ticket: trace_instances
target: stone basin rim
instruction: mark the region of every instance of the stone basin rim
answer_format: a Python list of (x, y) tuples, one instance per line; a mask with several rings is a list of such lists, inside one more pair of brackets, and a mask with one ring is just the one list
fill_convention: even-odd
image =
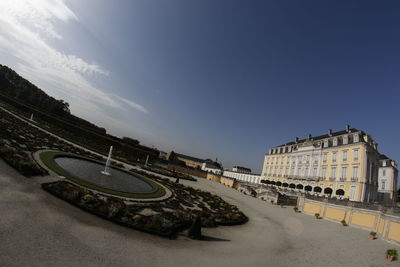
[[(104, 162), (103, 162), (80, 155), (67, 152), (52, 150), (41, 150), (34, 153), (35, 160), (43, 167), (59, 177), (62, 177), (71, 182), (77, 183), (81, 186), (90, 190), (92, 190), (111, 196), (123, 198), (127, 200), (131, 199), (133, 201), (161, 201), (170, 198), (173, 194), (167, 187), (143, 175), (136, 173), (132, 173), (126, 170), (112, 166), (111, 168), (125, 173), (150, 185), (155, 190), (151, 192), (142, 192), (138, 193), (132, 192), (123, 192), (125, 191), (111, 189), (94, 184), (71, 174), (65, 169), (57, 164), (57, 162), (53, 159), (60, 157), (74, 158), (80, 160), (88, 161), (100, 165), (104, 165)], [(53, 166), (49, 166), (48, 162), (46, 163), (43, 159), (50, 161)], [(66, 174), (61, 173), (57, 169), (60, 169)], [(54, 169), (54, 166), (58, 168)]]

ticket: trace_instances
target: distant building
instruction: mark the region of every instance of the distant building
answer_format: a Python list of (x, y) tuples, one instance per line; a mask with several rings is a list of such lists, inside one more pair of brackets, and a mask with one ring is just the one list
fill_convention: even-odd
[(253, 174), (251, 173), (251, 169), (243, 167), (238, 166), (234, 166), (231, 171), (228, 169), (223, 171), (223, 176), (226, 177), (234, 179), (241, 182), (256, 183), (260, 183), (261, 177), (259, 174)]
[(384, 155), (380, 155), (379, 165), (378, 184), (378, 201), (385, 202), (393, 202), (396, 200), (397, 190), (398, 170), (397, 163), (393, 160), (390, 159)]
[(171, 161), (179, 161), (184, 162), (186, 166), (193, 168), (201, 169), (203, 164), (205, 161), (205, 160), (182, 154), (175, 153), (174, 151), (171, 151), (168, 155), (167, 159)]
[(251, 173), (251, 169), (249, 168), (247, 168), (239, 166), (234, 166), (232, 169), (233, 172), (244, 173)]
[(209, 159), (207, 159), (202, 165), (201, 169), (204, 171), (211, 172), (218, 175), (221, 175), (223, 171), (222, 172), (222, 167), (219, 163), (215, 161), (215, 162)]

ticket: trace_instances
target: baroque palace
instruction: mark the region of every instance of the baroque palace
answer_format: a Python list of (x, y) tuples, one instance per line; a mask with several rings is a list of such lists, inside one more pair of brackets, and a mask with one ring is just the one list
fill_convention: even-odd
[[(265, 157), (261, 179), (263, 183), (275, 185), (277, 187), (286, 188), (290, 190), (333, 197), (346, 198), (353, 201), (366, 202), (378, 201), (384, 199), (379, 194), (379, 172), (382, 165), (382, 155), (377, 151), (378, 144), (368, 135), (362, 131), (346, 126), (346, 130), (335, 132), (329, 129), (328, 134), (315, 137), (309, 135), (307, 139), (300, 140), (297, 138), (292, 142), (269, 149), (269, 153)], [(384, 196), (385, 200), (394, 201), (397, 187), (397, 165), (391, 164), (394, 175), (386, 178), (385, 184), (389, 198)]]

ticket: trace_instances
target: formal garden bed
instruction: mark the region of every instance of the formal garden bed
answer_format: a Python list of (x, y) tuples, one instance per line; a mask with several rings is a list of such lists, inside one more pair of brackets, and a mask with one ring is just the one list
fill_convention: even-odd
[(27, 176), (44, 175), (48, 173), (36, 164), (32, 157), (32, 152), (43, 149), (53, 149), (61, 151), (67, 151), (91, 157), (95, 157), (93, 155), (66, 143), (39, 130), (33, 127), (32, 127), (0, 109), (0, 128), (2, 129), (0, 132), (0, 157), (22, 174)]
[[(219, 225), (233, 225), (245, 223), (248, 219), (237, 207), (226, 202), (218, 196), (196, 189), (191, 188), (154, 174), (150, 174), (145, 171), (132, 170), (137, 174), (142, 175), (157, 182), (171, 190), (172, 196), (166, 200), (159, 202), (133, 202), (125, 201), (121, 198), (102, 195), (91, 189), (69, 182), (65, 179), (57, 182), (42, 184), (43, 189), (79, 207), (102, 217), (129, 227), (165, 236), (171, 236), (188, 227), (196, 218), (200, 218), (202, 227), (215, 227)], [(25, 123), (4, 111), (0, 110), (0, 135), (0, 156), (23, 175), (32, 176), (49, 174), (46, 170), (40, 167), (32, 157), (32, 153), (41, 150), (55, 150), (75, 154), (92, 159), (101, 160), (101, 156), (82, 150)]]
[(23, 119), (28, 119), (34, 112), (34, 118), (32, 123), (39, 125), (42, 128), (69, 141), (95, 152), (106, 155), (109, 150), (109, 148), (112, 144), (116, 149), (114, 155), (114, 159), (133, 165), (144, 163), (146, 156), (150, 155), (153, 160), (156, 157), (155, 150), (142, 146), (138, 144), (133, 146), (123, 142), (123, 140), (117, 138), (106, 134), (98, 133), (95, 131), (85, 130), (85, 128), (75, 127), (77, 125), (65, 121), (61, 121), (56, 118), (45, 116), (43, 118), (43, 114), (38, 114), (33, 110), (28, 111), (22, 103), (15, 102), (22, 105), (23, 109), (16, 107), (10, 103), (6, 103), (3, 99), (0, 99), (0, 106), (12, 112)]
[(178, 179), (182, 179), (192, 181), (197, 181), (197, 179), (189, 175), (174, 171), (171, 171), (167, 169), (159, 167), (151, 166), (145, 166), (141, 168), (158, 174), (160, 174), (166, 176), (167, 176)]
[[(65, 142), (38, 129), (27, 124), (19, 119), (0, 109), (0, 128), (2, 129), (0, 132), (0, 157), (22, 174), (26, 176), (44, 175), (48, 174), (46, 170), (42, 169), (34, 160), (32, 157), (32, 153), (40, 150), (54, 150), (72, 153), (87, 157), (96, 160), (103, 160), (103, 157), (93, 153), (88, 152)], [(120, 163), (113, 161), (112, 164), (118, 167), (123, 167)]]
[(95, 193), (91, 190), (69, 182), (66, 180), (42, 184), (42, 188), (48, 192), (72, 204), (89, 212), (117, 223), (139, 230), (167, 237), (172, 237), (179, 232), (188, 228), (198, 216), (201, 222), (201, 227), (215, 227), (219, 225), (232, 225), (243, 224), (249, 220), (236, 206), (229, 204), (219, 197), (210, 193), (184, 186), (180, 184), (174, 184), (167, 179), (155, 178), (159, 181), (165, 182), (174, 193), (172, 197), (165, 201), (157, 202), (135, 202), (127, 201), (117, 197), (107, 196)]

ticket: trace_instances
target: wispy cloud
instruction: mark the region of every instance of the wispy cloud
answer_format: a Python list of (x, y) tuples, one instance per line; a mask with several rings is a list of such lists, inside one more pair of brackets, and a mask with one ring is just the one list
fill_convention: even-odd
[(112, 97), (102, 90), (97, 88), (90, 83), (90, 78), (96, 75), (107, 76), (111, 73), (95, 63), (90, 63), (76, 55), (70, 54), (66, 54), (50, 45), (49, 40), (54, 38), (60, 40), (64, 38), (57, 30), (54, 25), (54, 21), (57, 20), (67, 23), (71, 21), (78, 21), (76, 14), (66, 5), (64, 0), (0, 0), (0, 51), (13, 56), (18, 59), (18, 71), (25, 77), (40, 84), (48, 84), (51, 88), (42, 88), (51, 93), (56, 90), (62, 91), (64, 95), (72, 95), (79, 96), (83, 101), (100, 104), (118, 109), (122, 109), (127, 105), (146, 114), (147, 110), (141, 105), (120, 97)]
[(145, 113), (148, 113), (148, 110), (144, 107), (143, 106), (128, 99), (124, 98), (121, 97), (117, 95), (112, 95), (115, 97), (120, 101), (133, 108)]

